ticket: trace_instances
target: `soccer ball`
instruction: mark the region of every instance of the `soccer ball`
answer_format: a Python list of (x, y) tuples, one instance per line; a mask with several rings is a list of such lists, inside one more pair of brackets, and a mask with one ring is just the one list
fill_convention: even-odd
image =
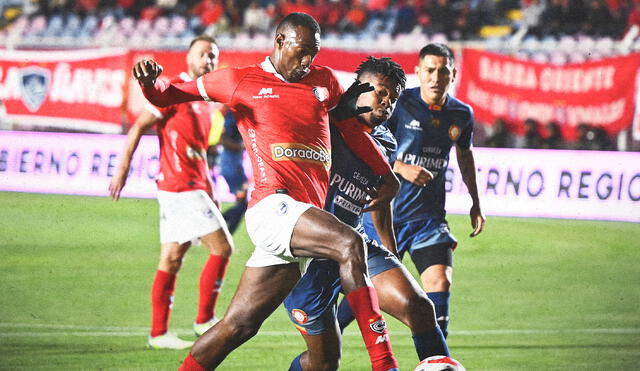
[(465, 371), (464, 366), (454, 359), (450, 357), (444, 356), (432, 356), (421, 361), (417, 366), (414, 371)]

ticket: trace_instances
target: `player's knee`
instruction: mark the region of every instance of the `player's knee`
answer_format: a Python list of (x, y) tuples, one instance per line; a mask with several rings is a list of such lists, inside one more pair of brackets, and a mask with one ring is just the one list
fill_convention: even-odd
[(234, 247), (233, 240), (231, 236), (226, 230), (220, 229), (211, 235), (207, 235), (202, 239), (203, 243), (208, 249), (211, 254), (220, 256), (228, 258), (233, 254)]
[(351, 264), (355, 264), (362, 265), (366, 264), (366, 245), (362, 236), (354, 231), (350, 229), (349, 233), (345, 233), (343, 238), (340, 240), (341, 244), (338, 251), (343, 262), (348, 262)]
[(236, 339), (239, 343), (243, 343), (251, 338), (257, 334), (261, 324), (251, 320), (244, 320), (237, 318), (224, 318), (228, 328), (231, 338)]
[(227, 240), (228, 241), (211, 246), (210, 249), (211, 254), (222, 256), (227, 258), (231, 256), (233, 254), (234, 246), (232, 242)]
[(449, 291), (451, 286), (451, 282), (450, 278), (445, 275), (432, 275), (434, 276), (429, 276), (422, 280), (424, 284), (426, 292), (445, 292)]
[(178, 273), (181, 267), (183, 261), (184, 255), (177, 253), (171, 253), (161, 257), (159, 268), (172, 274)]

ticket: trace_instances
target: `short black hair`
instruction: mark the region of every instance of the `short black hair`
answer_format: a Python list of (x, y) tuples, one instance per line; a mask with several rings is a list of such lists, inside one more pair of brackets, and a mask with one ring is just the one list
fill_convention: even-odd
[(454, 64), (455, 60), (453, 51), (445, 44), (437, 43), (432, 43), (427, 45), (420, 50), (419, 56), (419, 60), (422, 60), (425, 56), (430, 55), (440, 56), (447, 58), (448, 64)]
[(276, 33), (281, 32), (284, 28), (289, 27), (294, 28), (300, 26), (304, 27), (308, 29), (314, 33), (320, 34), (321, 30), (319, 25), (317, 21), (311, 16), (305, 13), (299, 12), (295, 12), (287, 15), (279, 24), (276, 29)]
[(204, 34), (196, 37), (190, 42), (189, 47), (190, 49), (196, 42), (201, 41), (206, 41), (211, 43), (215, 45), (217, 45), (217, 43), (214, 37), (208, 35), (204, 35)]
[(356, 70), (358, 80), (364, 73), (380, 74), (391, 79), (399, 86), (401, 91), (405, 89), (406, 79), (405, 73), (399, 64), (395, 62), (389, 57), (376, 58), (372, 56), (368, 56), (366, 60), (361, 63)]

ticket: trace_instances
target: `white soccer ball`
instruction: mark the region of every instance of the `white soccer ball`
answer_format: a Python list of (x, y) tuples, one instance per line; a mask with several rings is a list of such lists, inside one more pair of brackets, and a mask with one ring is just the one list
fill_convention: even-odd
[(464, 366), (453, 358), (445, 356), (432, 356), (421, 361), (417, 366), (414, 371), (465, 371)]

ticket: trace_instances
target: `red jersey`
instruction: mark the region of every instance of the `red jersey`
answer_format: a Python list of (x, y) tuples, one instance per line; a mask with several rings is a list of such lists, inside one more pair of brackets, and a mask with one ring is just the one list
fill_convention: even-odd
[[(268, 57), (262, 64), (240, 68), (223, 69), (201, 76), (195, 83), (166, 85), (160, 82), (159, 86), (143, 88), (146, 97), (156, 104), (163, 105), (170, 102), (202, 99), (226, 104), (233, 110), (252, 164), (255, 183), (255, 188), (250, 201), (250, 206), (279, 189), (286, 189), (291, 197), (299, 201), (310, 203), (322, 209), (327, 192), (331, 157), (328, 111), (338, 103), (343, 91), (333, 71), (327, 67), (311, 66), (310, 72), (297, 83), (287, 82), (275, 69)], [(348, 135), (354, 141), (360, 141), (359, 146), (366, 142), (366, 146), (355, 152), (366, 157), (375, 157), (379, 169), (391, 170), (389, 165), (366, 133), (359, 128)]]
[[(176, 104), (163, 108), (148, 105), (147, 109), (162, 120), (157, 125), (157, 131), (160, 149), (160, 172), (157, 178), (157, 185), (159, 190), (173, 192), (179, 192), (195, 190), (203, 190), (209, 193), (211, 188), (208, 178), (208, 168), (206, 160), (206, 153), (208, 145), (208, 137), (211, 127), (213, 109), (211, 103), (199, 101)], [(190, 76), (183, 72), (180, 76), (173, 79), (172, 83), (191, 81)]]

